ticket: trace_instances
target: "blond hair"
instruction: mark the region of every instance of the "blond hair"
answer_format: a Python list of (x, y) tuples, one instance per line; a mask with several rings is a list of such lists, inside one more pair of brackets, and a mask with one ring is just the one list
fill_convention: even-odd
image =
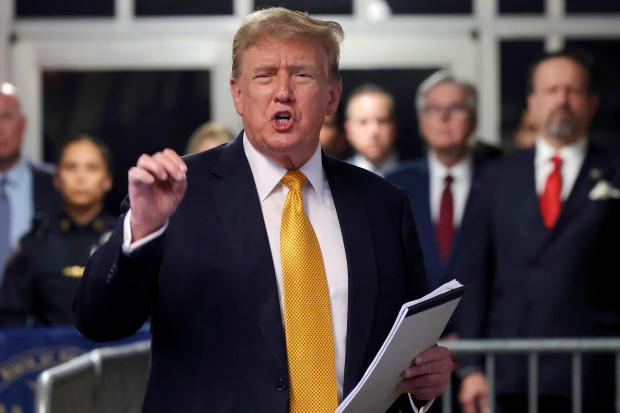
[(329, 74), (334, 80), (338, 78), (340, 43), (344, 36), (342, 28), (336, 21), (325, 21), (313, 18), (308, 13), (290, 10), (280, 7), (271, 7), (251, 13), (244, 19), (233, 40), (232, 53), (232, 78), (238, 78), (243, 51), (263, 37), (283, 38), (292, 37), (308, 37), (317, 41), (322, 45), (328, 56)]
[(234, 136), (233, 132), (225, 126), (219, 123), (212, 121), (203, 124), (198, 127), (191, 136), (188, 142), (186, 150), (186, 154), (198, 152), (203, 142), (207, 140), (210, 140), (216, 143), (216, 146), (230, 142)]

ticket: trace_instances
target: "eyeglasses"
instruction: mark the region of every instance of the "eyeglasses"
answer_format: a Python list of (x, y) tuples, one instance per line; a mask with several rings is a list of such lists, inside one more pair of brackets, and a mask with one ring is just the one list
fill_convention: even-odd
[(451, 116), (463, 118), (469, 115), (470, 112), (468, 108), (463, 105), (459, 104), (451, 104), (446, 106), (431, 104), (423, 108), (424, 115), (437, 117), (441, 116), (445, 113)]

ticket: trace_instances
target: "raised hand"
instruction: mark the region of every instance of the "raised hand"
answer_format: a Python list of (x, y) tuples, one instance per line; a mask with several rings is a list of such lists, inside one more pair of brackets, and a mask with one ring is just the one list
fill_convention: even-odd
[(187, 185), (186, 177), (187, 167), (179, 155), (171, 149), (166, 149), (150, 156), (145, 154), (141, 155), (136, 165), (129, 170), (128, 177), (129, 194), (131, 206), (131, 222), (132, 242), (139, 240), (161, 228), (174, 213), (183, 198)]

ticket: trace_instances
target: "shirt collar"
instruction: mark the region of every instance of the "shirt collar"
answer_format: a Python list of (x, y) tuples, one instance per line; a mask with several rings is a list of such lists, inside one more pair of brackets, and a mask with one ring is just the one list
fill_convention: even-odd
[(461, 181), (466, 182), (470, 180), (473, 166), (473, 158), (471, 152), (467, 154), (464, 158), (451, 167), (449, 168), (440, 162), (435, 151), (430, 150), (428, 154), (429, 166), (431, 176), (443, 181), (444, 178), (449, 174), (453, 177), (455, 181)]
[(569, 161), (583, 159), (587, 148), (588, 138), (584, 136), (570, 145), (564, 145), (557, 151), (544, 137), (540, 136), (536, 139), (535, 148), (535, 164), (538, 166), (547, 162), (556, 154), (560, 156), (564, 162)]
[[(243, 142), (244, 150), (249, 163), (257, 188), (260, 201), (264, 201), (280, 183), (282, 178), (286, 174), (287, 169), (282, 167), (271, 159), (260, 152), (251, 144), (245, 132), (244, 131)], [(302, 166), (299, 169), (306, 177), (312, 187), (316, 192), (323, 201), (324, 181), (324, 173), (322, 165), (321, 149), (317, 142), (317, 147), (311, 158)]]
[(22, 182), (25, 176), (28, 172), (28, 163), (25, 159), (21, 158), (16, 165), (13, 166), (9, 171), (2, 175), (7, 181), (7, 185), (17, 185)]

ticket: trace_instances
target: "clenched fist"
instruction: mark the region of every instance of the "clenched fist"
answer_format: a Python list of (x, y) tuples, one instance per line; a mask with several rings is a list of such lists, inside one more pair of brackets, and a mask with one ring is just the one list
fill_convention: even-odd
[(128, 183), (131, 208), (131, 217), (130, 221), (132, 237), (132, 243), (160, 229), (173, 214), (183, 198), (187, 185), (186, 176), (187, 166), (178, 154), (173, 149), (166, 149), (150, 156), (143, 154), (138, 160), (137, 165), (131, 168), (128, 173)]

